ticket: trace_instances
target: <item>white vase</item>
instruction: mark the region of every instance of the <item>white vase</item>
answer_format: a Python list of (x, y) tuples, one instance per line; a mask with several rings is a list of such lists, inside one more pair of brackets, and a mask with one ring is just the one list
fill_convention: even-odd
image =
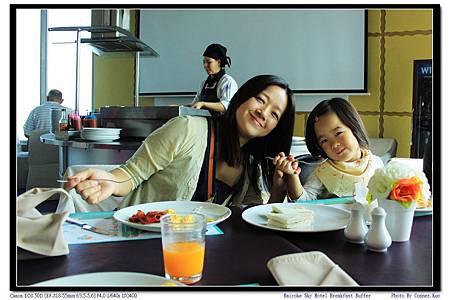
[(398, 201), (387, 199), (378, 199), (378, 205), (382, 207), (387, 213), (386, 220), (386, 226), (389, 233), (391, 235), (392, 241), (397, 242), (404, 242), (409, 240), (414, 216), (414, 212), (416, 207), (416, 202), (412, 202), (410, 207), (406, 208)]

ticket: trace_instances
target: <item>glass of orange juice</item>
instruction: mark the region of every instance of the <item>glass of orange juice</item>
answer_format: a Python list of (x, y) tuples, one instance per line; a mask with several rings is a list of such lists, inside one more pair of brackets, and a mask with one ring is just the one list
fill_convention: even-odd
[(195, 213), (179, 213), (165, 215), (160, 219), (161, 224), (162, 242), (164, 265), (166, 278), (179, 281), (186, 284), (191, 284), (199, 281), (202, 276), (205, 248), (206, 216)]

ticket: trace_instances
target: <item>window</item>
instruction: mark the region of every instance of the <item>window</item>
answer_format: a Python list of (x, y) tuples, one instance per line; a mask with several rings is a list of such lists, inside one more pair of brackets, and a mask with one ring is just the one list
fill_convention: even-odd
[[(76, 88), (76, 40), (77, 36), (76, 31), (47, 32), (47, 91), (54, 88), (59, 89), (63, 94), (64, 101), (63, 105), (74, 109), (76, 96), (75, 92)], [(81, 44), (80, 49), (80, 71), (79, 112), (83, 115), (87, 110), (91, 111), (92, 107), (92, 51), (85, 45)], [(91, 10), (87, 9), (50, 9), (48, 12), (48, 27), (91, 26)], [(81, 32), (80, 37), (84, 37), (83, 34), (89, 34), (86, 32)]]
[(16, 122), (16, 132), (20, 140), (26, 139), (23, 132), (23, 126), (28, 116), (32, 109), (40, 104), (40, 38), (41, 10), (37, 9), (21, 9), (16, 11), (16, 76), (16, 111), (17, 115)]
[[(91, 26), (91, 9), (52, 9), (43, 14), (43, 10), (37, 9), (16, 9), (16, 39), (17, 43), (16, 78), (16, 109), (17, 113), (16, 124), (16, 131), (20, 140), (24, 140), (23, 126), (32, 109), (46, 101), (46, 95), (50, 89), (56, 88), (62, 91), (64, 100), (63, 105), (75, 109), (76, 70), (76, 32), (71, 31), (57, 32), (48, 32), (47, 28), (41, 28), (41, 24), (48, 27), (87, 26)], [(79, 110), (82, 115), (88, 110), (92, 110), (92, 51), (85, 45), (81, 45), (80, 70), (80, 97)], [(46, 39), (41, 39), (41, 32), (47, 36), (47, 44), (41, 47), (41, 41)], [(41, 53), (47, 47), (47, 57), (41, 61)], [(47, 78), (41, 78), (41, 69), (46, 70), (43, 74)], [(46, 22), (41, 22), (41, 17), (47, 16)]]

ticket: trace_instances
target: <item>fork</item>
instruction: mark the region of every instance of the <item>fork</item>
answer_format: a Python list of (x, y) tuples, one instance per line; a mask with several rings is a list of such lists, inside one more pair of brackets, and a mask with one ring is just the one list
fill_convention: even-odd
[[(112, 182), (117, 183), (123, 183), (131, 180), (131, 178), (121, 181), (119, 181), (111, 179), (90, 179), (88, 180), (104, 181)], [(55, 180), (60, 183), (66, 183), (70, 181), (67, 180)]]
[[(297, 162), (308, 165), (318, 165), (323, 163), (327, 160), (329, 159), (327, 158), (321, 161), (315, 162), (308, 162), (304, 160), (298, 159), (296, 159)], [(265, 159), (272, 160), (273, 162), (274, 158), (273, 157), (267, 156), (266, 155)]]

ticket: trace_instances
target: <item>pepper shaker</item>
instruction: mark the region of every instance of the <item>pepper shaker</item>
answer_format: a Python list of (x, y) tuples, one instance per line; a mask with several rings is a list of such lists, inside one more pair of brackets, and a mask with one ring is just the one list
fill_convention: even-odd
[(359, 203), (355, 203), (351, 209), (351, 216), (348, 224), (344, 231), (344, 235), (350, 243), (360, 244), (364, 243), (364, 238), (368, 230), (364, 220), (363, 211), (364, 213), (364, 207)]
[(390, 235), (385, 225), (386, 214), (385, 210), (381, 207), (376, 207), (378, 208), (373, 209), (371, 216), (372, 216), (372, 223), (368, 232), (364, 240), (367, 245), (369, 250), (377, 252), (385, 252), (390, 245), (392, 244), (392, 240)]

